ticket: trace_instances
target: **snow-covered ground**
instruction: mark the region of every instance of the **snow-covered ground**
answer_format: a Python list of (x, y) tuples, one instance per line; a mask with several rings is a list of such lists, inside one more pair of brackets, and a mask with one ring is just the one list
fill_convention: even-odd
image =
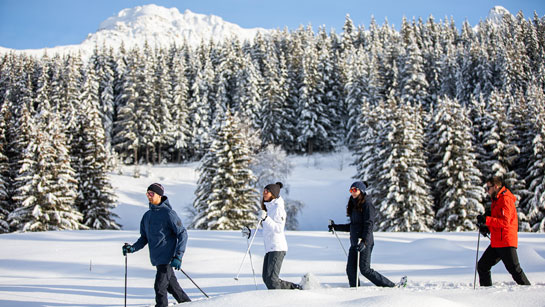
[[(299, 282), (304, 274), (311, 272), (319, 283), (309, 290), (283, 290), (267, 291), (260, 277), (263, 255), (262, 238), (257, 238), (252, 249), (252, 258), (257, 280), (257, 291), (254, 282), (250, 260), (246, 258), (238, 281), (234, 280), (247, 247), (247, 242), (238, 231), (202, 231), (190, 230), (188, 246), (182, 265), (183, 269), (211, 298), (207, 300), (194, 285), (181, 273), (176, 273), (182, 286), (194, 301), (186, 306), (483, 306), (545, 306), (545, 234), (520, 233), (518, 254), (523, 268), (533, 286), (516, 286), (501, 263), (492, 268), (494, 287), (473, 289), (473, 277), (477, 244), (477, 233), (375, 233), (375, 247), (373, 253), (372, 266), (395, 282), (403, 275), (408, 275), (410, 281), (405, 289), (386, 289), (375, 287), (366, 280), (358, 290), (348, 288), (345, 273), (345, 255), (335, 236), (326, 231), (327, 219), (332, 218), (339, 222), (344, 221), (344, 210), (354, 169), (347, 165), (351, 157), (346, 153), (331, 155), (317, 155), (291, 158), (294, 163), (292, 176), (286, 182), (290, 187), (289, 198), (304, 201), (305, 207), (300, 219), (301, 231), (291, 231), (287, 233), (289, 249), (280, 276), (288, 281)], [(116, 210), (124, 227), (124, 231), (74, 231), (0, 234), (0, 306), (124, 306), (125, 259), (120, 252), (123, 242), (134, 242), (138, 236), (138, 224), (147, 207), (144, 193), (149, 184), (157, 181), (163, 183), (175, 209), (180, 213), (192, 202), (197, 176), (194, 163), (182, 166), (160, 166), (140, 169), (142, 176), (137, 179), (131, 177), (133, 168), (123, 168), (123, 174), (111, 175), (121, 203)], [(155, 272), (149, 261), (147, 249), (128, 255), (128, 283), (127, 306), (147, 306), (154, 303), (153, 283)], [(488, 244), (488, 239), (481, 238), (480, 256)], [(348, 247), (348, 234), (339, 233), (342, 243)]]

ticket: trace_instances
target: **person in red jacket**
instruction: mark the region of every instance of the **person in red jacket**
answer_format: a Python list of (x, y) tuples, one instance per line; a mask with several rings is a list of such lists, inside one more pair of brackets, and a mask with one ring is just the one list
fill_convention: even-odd
[(520, 265), (517, 254), (518, 240), (518, 219), (515, 205), (516, 197), (505, 187), (501, 178), (497, 176), (488, 179), (486, 183), (487, 187), (487, 191), (492, 200), (490, 211), (490, 216), (479, 215), (477, 218), (478, 224), (485, 225), (489, 228), (491, 243), (478, 262), (479, 281), (481, 286), (492, 286), (491, 272), (491, 268), (501, 260), (504, 264), (507, 270), (519, 285), (531, 285)]

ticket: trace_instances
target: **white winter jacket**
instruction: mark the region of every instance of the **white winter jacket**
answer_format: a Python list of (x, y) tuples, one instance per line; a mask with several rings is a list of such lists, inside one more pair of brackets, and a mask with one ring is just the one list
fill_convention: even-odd
[(264, 203), (267, 209), (267, 218), (262, 222), (265, 252), (280, 251), (287, 251), (288, 249), (287, 243), (284, 231), (286, 220), (286, 214), (284, 200), (280, 197), (268, 202)]

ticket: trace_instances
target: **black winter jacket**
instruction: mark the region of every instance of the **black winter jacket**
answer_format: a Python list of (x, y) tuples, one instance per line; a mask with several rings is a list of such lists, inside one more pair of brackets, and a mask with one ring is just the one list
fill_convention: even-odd
[[(341, 231), (350, 232), (350, 238), (351, 246), (357, 246), (358, 242), (358, 239), (363, 239), (364, 244), (367, 246), (374, 244), (373, 229), (375, 221), (376, 212), (374, 207), (371, 201), (367, 198), (362, 206), (362, 210), (361, 212), (355, 209), (355, 206), (352, 206), (353, 210), (350, 216), (350, 224), (335, 224), (333, 228), (337, 231)], [(356, 202), (351, 196), (349, 202)]]

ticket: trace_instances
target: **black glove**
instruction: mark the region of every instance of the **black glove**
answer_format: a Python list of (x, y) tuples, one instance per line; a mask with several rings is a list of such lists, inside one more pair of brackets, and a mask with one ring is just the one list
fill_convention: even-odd
[(483, 215), (478, 215), (477, 218), (477, 224), (480, 225), (485, 225), (486, 223), (486, 217)]
[(489, 228), (485, 225), (481, 225), (480, 227), (479, 225), (479, 230), (480, 234), (484, 236), (484, 237), (488, 237), (490, 233), (490, 232)]
[(356, 247), (356, 248), (358, 252), (363, 252), (366, 248), (366, 244), (365, 246), (364, 242), (360, 242)]
[(133, 246), (127, 243), (125, 243), (122, 248), (123, 255), (126, 256), (128, 252), (129, 253), (133, 253), (135, 251), (134, 247), (131, 247)]
[(333, 220), (329, 220), (328, 230), (329, 232), (333, 232), (335, 229), (335, 224)]

